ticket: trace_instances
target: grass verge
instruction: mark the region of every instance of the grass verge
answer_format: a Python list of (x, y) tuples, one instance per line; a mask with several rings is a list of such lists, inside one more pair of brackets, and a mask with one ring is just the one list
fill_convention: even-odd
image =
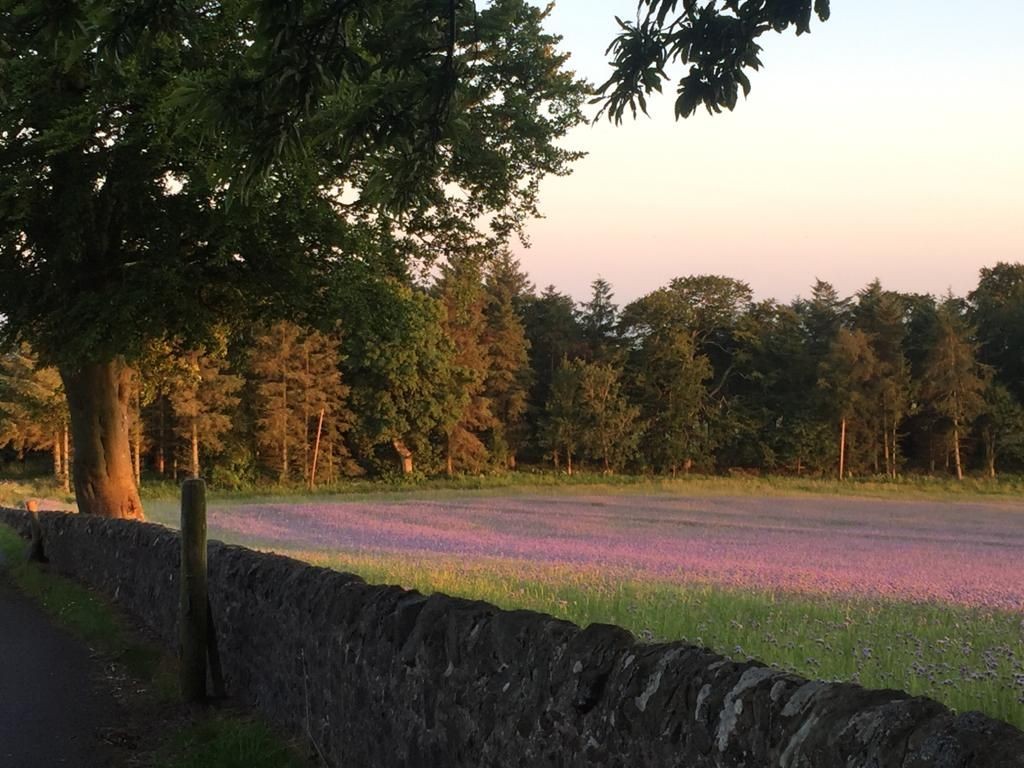
[(1024, 615), (939, 604), (828, 597), (749, 590), (730, 590), (708, 585), (666, 584), (615, 576), (593, 568), (525, 564), (521, 561), (481, 560), (401, 555), (326, 554), (294, 551), (286, 554), (362, 576), (371, 583), (392, 583), (429, 593), (434, 591), (487, 601), (505, 608), (530, 608), (584, 625), (596, 622), (617, 624), (650, 641), (686, 640), (740, 660), (755, 658), (814, 679), (857, 682), (869, 688), (893, 688), (931, 697), (958, 711), (979, 710), (1024, 729)]
[[(102, 656), (118, 664), (147, 690), (166, 704), (175, 701), (177, 694), (177, 674), (175, 661), (150, 645), (140, 641), (128, 623), (110, 603), (82, 585), (27, 562), (25, 558), (26, 543), (9, 527), (0, 524), (0, 554), (7, 577), (25, 594), (36, 601), (56, 620)], [(146, 725), (169, 728), (149, 765), (153, 768), (306, 768), (311, 764), (302, 758), (296, 749), (282, 740), (256, 718), (224, 711), (209, 711), (187, 719), (175, 718), (171, 723)]]

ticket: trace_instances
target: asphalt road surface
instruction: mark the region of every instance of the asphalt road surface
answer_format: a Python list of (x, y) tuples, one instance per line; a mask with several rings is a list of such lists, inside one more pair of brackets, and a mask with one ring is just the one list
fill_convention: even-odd
[(39, 606), (18, 593), (8, 581), (0, 560), (0, 768), (55, 768), (61, 766), (80, 768), (107, 768), (111, 759), (99, 736), (100, 728), (110, 724), (116, 710), (114, 699), (97, 685), (99, 670), (96, 662), (82, 643), (53, 624)]

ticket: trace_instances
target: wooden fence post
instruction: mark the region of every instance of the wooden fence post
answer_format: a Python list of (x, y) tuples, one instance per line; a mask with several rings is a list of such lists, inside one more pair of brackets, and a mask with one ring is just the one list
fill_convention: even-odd
[(208, 634), (207, 539), (205, 484), (202, 479), (190, 479), (183, 482), (181, 504), (181, 551), (179, 621), (180, 653), (180, 684), (183, 700), (187, 703), (199, 703), (206, 699)]
[(38, 502), (34, 499), (26, 501), (26, 508), (30, 516), (30, 523), (31, 539), (28, 556), (29, 562), (47, 563), (48, 559), (44, 553), (43, 534), (40, 522), (38, 518)]

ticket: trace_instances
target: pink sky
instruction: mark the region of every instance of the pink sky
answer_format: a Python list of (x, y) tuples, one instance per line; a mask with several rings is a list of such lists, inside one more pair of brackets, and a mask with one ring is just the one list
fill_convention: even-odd
[[(753, 94), (735, 113), (676, 122), (671, 117), (671, 95), (658, 101), (652, 117), (614, 127), (605, 123), (576, 130), (567, 144), (590, 152), (570, 177), (545, 182), (540, 205), (546, 218), (529, 224), (530, 250), (516, 249), (531, 278), (541, 287), (551, 283), (581, 299), (588, 294), (590, 281), (599, 274), (610, 281), (623, 304), (681, 275), (716, 272), (748, 281), (759, 298), (793, 299), (820, 276), (848, 295), (878, 276), (886, 287), (909, 291), (966, 293), (974, 286), (980, 266), (1024, 259), (1024, 91), (1017, 79), (1024, 68), (1024, 50), (1013, 31), (1024, 24), (1024, 5), (1017, 0), (996, 0), (968, 15), (961, 4), (902, 0), (897, 9), (882, 0), (833, 0), (833, 19), (799, 40), (790, 35), (768, 41), (765, 70), (755, 76)], [(594, 81), (604, 78), (602, 53), (614, 26), (612, 14), (631, 14), (632, 2), (562, 0), (548, 26), (561, 34), (579, 72)]]

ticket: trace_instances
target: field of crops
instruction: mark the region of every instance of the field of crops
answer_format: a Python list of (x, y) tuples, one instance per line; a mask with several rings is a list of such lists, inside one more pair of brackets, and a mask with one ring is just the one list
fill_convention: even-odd
[[(619, 623), (646, 639), (688, 639), (738, 657), (752, 656), (817, 678), (854, 680), (873, 687), (893, 687), (933, 696), (960, 710), (979, 709), (1024, 726), (1024, 505), (1007, 502), (904, 501), (816, 497), (773, 498), (619, 494), (562, 496), (477, 496), (422, 500), (243, 503), (212, 506), (210, 523), (213, 535), (361, 573), (368, 579), (480, 598), (505, 606), (531, 607), (585, 624), (595, 620)], [(150, 505), (151, 516), (170, 520), (174, 508)]]

